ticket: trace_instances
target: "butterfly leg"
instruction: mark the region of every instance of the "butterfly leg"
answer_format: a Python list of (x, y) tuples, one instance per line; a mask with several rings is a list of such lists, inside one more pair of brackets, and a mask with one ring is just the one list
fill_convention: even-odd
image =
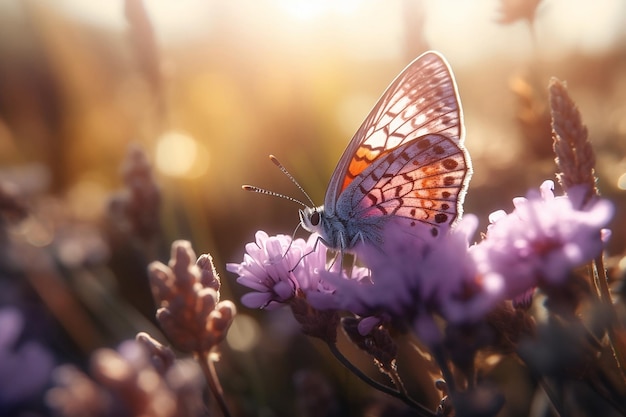
[(340, 251), (334, 251), (334, 254), (330, 263), (327, 270), (329, 270), (329, 271), (334, 267), (337, 260), (338, 259), (340, 259), (339, 269), (342, 270), (343, 268), (343, 261), (344, 253), (341, 249)]
[[(299, 259), (297, 263), (293, 266), (289, 272), (293, 272), (304, 258), (309, 255), (315, 252), (316, 252), (318, 245), (320, 241), (325, 245), (328, 246), (328, 243), (320, 236), (318, 236), (313, 246), (312, 250), (302, 255)], [(291, 247), (291, 242), (290, 245)]]

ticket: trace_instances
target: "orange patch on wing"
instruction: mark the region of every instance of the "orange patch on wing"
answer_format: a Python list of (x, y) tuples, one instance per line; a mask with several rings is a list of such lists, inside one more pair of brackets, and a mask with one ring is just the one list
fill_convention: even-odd
[(373, 150), (366, 147), (359, 147), (352, 158), (347, 170), (342, 186), (341, 191), (343, 191), (355, 178), (378, 158), (383, 155), (389, 152), (389, 150), (375, 149)]

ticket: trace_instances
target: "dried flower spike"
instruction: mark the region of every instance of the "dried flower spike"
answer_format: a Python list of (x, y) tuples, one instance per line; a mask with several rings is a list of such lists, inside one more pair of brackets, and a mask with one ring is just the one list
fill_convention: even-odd
[(159, 49), (153, 26), (145, 7), (144, 1), (140, 0), (125, 0), (124, 5), (125, 14), (128, 24), (128, 38), (137, 62), (138, 67), (149, 86), (158, 100), (158, 105), (163, 108), (162, 95), (162, 82), (161, 67)]
[(164, 375), (171, 367), (174, 363), (175, 359), (175, 354), (169, 347), (162, 344), (147, 333), (141, 332), (136, 335), (135, 340), (146, 349), (150, 357), (152, 364), (159, 374)]
[(497, 20), (498, 23), (505, 24), (509, 24), (521, 20), (526, 20), (532, 25), (534, 22), (537, 8), (541, 0), (500, 0), (500, 9), (499, 7), (500, 16)]
[(221, 282), (218, 274), (214, 267), (213, 260), (210, 254), (203, 254), (199, 256), (196, 262), (201, 271), (201, 276), (200, 280), (201, 284), (205, 287), (212, 288), (219, 293)]
[[(219, 293), (213, 287), (217, 279), (217, 275), (212, 266), (207, 269), (207, 263), (211, 263), (210, 258), (202, 258), (203, 270), (194, 261), (196, 257), (189, 241), (178, 240), (173, 243), (169, 265), (165, 265), (159, 262), (152, 262), (148, 268), (150, 283), (155, 301), (160, 307), (157, 312), (157, 318), (165, 334), (175, 347), (186, 352), (208, 352), (223, 339), (236, 313), (235, 305), (229, 300), (219, 301)], [(214, 280), (207, 279), (207, 270), (211, 270)]]
[(151, 166), (147, 156), (139, 145), (133, 144), (129, 148), (122, 169), (122, 173), (125, 185), (125, 189), (114, 195), (109, 204), (109, 211), (112, 218), (116, 223), (119, 229), (133, 234), (141, 239), (148, 241), (157, 237), (160, 232), (160, 218), (161, 196), (159, 188), (154, 179)]
[(52, 388), (47, 392), (46, 401), (55, 414), (61, 417), (92, 416), (108, 417), (127, 416), (173, 417), (199, 416), (203, 407), (202, 398), (202, 381), (199, 367), (190, 361), (175, 361), (163, 375), (153, 366), (150, 353), (143, 344), (133, 340), (122, 343), (117, 350), (106, 348), (98, 349), (90, 358), (89, 375), (85, 374), (73, 365), (62, 365), (54, 371)]
[(594, 170), (595, 164), (595, 156), (589, 140), (587, 128), (582, 122), (580, 113), (576, 105), (569, 95), (564, 83), (553, 77), (549, 85), (550, 104), (552, 123), (553, 144), (557, 165), (560, 171), (557, 175), (558, 180), (565, 191), (576, 185), (582, 185), (589, 188), (584, 200), (585, 204), (591, 196), (597, 193)]

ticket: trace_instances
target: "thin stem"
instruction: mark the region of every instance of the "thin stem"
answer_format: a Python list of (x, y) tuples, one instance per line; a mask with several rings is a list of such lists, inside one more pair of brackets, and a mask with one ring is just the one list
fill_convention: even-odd
[(607, 305), (612, 306), (612, 301), (609, 288), (605, 270), (603, 263), (603, 258), (601, 254), (593, 261), (594, 265), (594, 274), (601, 300)]
[(447, 359), (442, 346), (440, 345), (433, 348), (433, 355), (442, 373), (443, 379), (445, 380), (448, 391), (451, 398), (454, 398), (456, 391), (456, 386), (454, 378), (452, 373), (448, 365)]
[(476, 371), (473, 360), (472, 362), (464, 372), (467, 382), (467, 389), (470, 390), (475, 389), (477, 380), (476, 382), (477, 376)]
[(562, 401), (558, 397), (557, 393), (553, 390), (549, 383), (541, 376), (535, 376), (539, 385), (543, 390), (547, 397), (550, 403), (553, 412), (559, 416), (565, 416)]
[(221, 410), (224, 417), (232, 417), (229, 411), (223, 395), (223, 390), (221, 386), (214, 366), (214, 362), (211, 358), (210, 351), (203, 351), (201, 352), (196, 352), (196, 359), (199, 363), (207, 381), (210, 390), (217, 402)]
[(385, 373), (389, 375), (393, 382), (396, 387), (401, 394), (408, 397), (408, 393), (403, 383), (401, 378), (396, 369), (394, 369)]
[(385, 385), (379, 383), (373, 380), (366, 375), (358, 368), (354, 365), (342, 354), (334, 343), (327, 343), (330, 350), (338, 361), (364, 382), (376, 389), (400, 400), (417, 411), (419, 416), (424, 417), (433, 417), (437, 415), (406, 395)]
[(562, 395), (560, 396), (545, 378), (534, 367), (530, 361), (528, 361), (526, 355), (521, 354), (518, 352), (518, 357), (526, 366), (530, 373), (532, 378), (539, 386), (544, 392), (552, 408), (553, 412), (559, 416), (565, 416), (563, 406), (561, 399)]
[(623, 344), (615, 337), (614, 326), (618, 324), (617, 317), (611, 297), (602, 255), (601, 253), (593, 262), (595, 282), (596, 282), (600, 294), (600, 298), (603, 303), (609, 310), (611, 322), (607, 330), (610, 344), (619, 370), (623, 381), (625, 381), (624, 366), (626, 363), (626, 353)]

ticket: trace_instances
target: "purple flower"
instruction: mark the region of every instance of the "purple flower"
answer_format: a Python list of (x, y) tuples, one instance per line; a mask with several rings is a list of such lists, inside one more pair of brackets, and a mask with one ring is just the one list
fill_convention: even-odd
[(54, 361), (51, 353), (38, 343), (33, 341), (17, 343), (24, 328), (24, 318), (16, 308), (8, 307), (0, 310), (0, 409), (33, 399), (40, 395), (49, 379), (54, 365)]
[(562, 285), (572, 269), (587, 262), (600, 254), (604, 246), (606, 234), (602, 230), (612, 218), (613, 206), (606, 200), (598, 199), (590, 203), (583, 209), (579, 209), (575, 188), (570, 194), (575, 193), (572, 198), (567, 196), (555, 197), (552, 190), (554, 185), (552, 181), (545, 181), (538, 192), (530, 192), (527, 198), (514, 198), (515, 209), (510, 215), (501, 211), (493, 213), (490, 217), (491, 224), (488, 229), (485, 240), (471, 248), (470, 252), (484, 283), (505, 298), (523, 297), (532, 288), (543, 284), (550, 285)]
[(457, 224), (432, 247), (432, 251), (420, 267), (425, 271), (425, 276), (421, 283), (424, 302), (434, 306), (434, 311), (450, 322), (459, 323), (470, 323), (482, 318), (500, 301), (487, 281), (478, 279), (476, 267), (474, 260), (469, 253), (469, 243), (478, 226), (478, 219), (474, 215), (466, 214), (461, 221)]
[(369, 268), (353, 265), (349, 268), (342, 268), (341, 253), (330, 251), (332, 255), (330, 256), (333, 260), (330, 263), (326, 261), (329, 258), (329, 249), (321, 243), (317, 244), (317, 247), (313, 248), (320, 236), (316, 234), (312, 234), (307, 243), (313, 252), (304, 258), (301, 269), (296, 269), (297, 278), (308, 301), (315, 297), (332, 296), (336, 290), (335, 286), (332, 284), (333, 280), (350, 281), (354, 281), (359, 282), (363, 280), (369, 281), (370, 277), (370, 272)]
[[(328, 249), (319, 240), (319, 235), (313, 233), (308, 240), (300, 239), (292, 240), (290, 236), (282, 235), (270, 236), (261, 230), (255, 234), (256, 242), (247, 244), (243, 263), (227, 263), (227, 270), (238, 275), (237, 282), (255, 291), (243, 295), (241, 302), (249, 308), (258, 308), (275, 309), (291, 301), (299, 292), (307, 298), (311, 297), (319, 300), (317, 305), (329, 309), (333, 307), (328, 298), (335, 290), (332, 282), (326, 279), (328, 275), (336, 276), (340, 280), (348, 280), (345, 272), (339, 270), (341, 262), (337, 259), (328, 266)], [(368, 274), (365, 268), (353, 267), (351, 277), (361, 278)]]
[(241, 300), (244, 305), (250, 308), (261, 308), (274, 309), (279, 307), (293, 298), (298, 287), (293, 270), (306, 252), (305, 242), (301, 239), (292, 240), (288, 235), (269, 236), (265, 231), (258, 231), (255, 236), (256, 241), (246, 244), (246, 253), (242, 263), (228, 263), (226, 267), (228, 271), (235, 273), (239, 276), (236, 282), (255, 291), (244, 295)]
[(402, 226), (391, 221), (386, 225), (382, 249), (371, 247), (362, 248), (362, 258), (371, 271), (371, 279), (340, 279), (334, 274), (329, 273), (324, 276), (336, 289), (333, 294), (308, 298), (316, 308), (331, 307), (350, 311), (365, 318), (358, 328), (362, 334), (377, 325), (376, 316), (381, 320), (400, 320), (421, 328), (416, 330), (418, 334), (431, 341), (438, 339), (438, 334), (432, 334), (433, 326), (421, 326), (431, 322), (425, 316), (440, 315), (452, 321), (469, 321), (481, 317), (493, 306), (493, 297), (477, 282), (473, 261), (468, 255), (468, 240), (476, 228), (477, 221), (475, 216), (466, 216), (455, 228), (433, 238), (429, 232), (417, 237), (406, 232)]

